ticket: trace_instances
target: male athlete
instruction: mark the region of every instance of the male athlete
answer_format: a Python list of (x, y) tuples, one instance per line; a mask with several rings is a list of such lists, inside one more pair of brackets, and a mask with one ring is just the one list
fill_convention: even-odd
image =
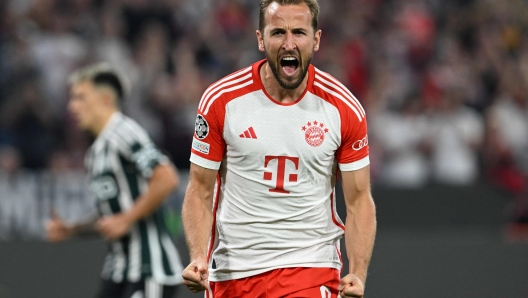
[(124, 96), (123, 84), (116, 72), (104, 64), (96, 64), (79, 70), (71, 76), (71, 96), (68, 107), (81, 128), (93, 134), (96, 138), (86, 155), (86, 166), (92, 189), (97, 205), (100, 217), (78, 224), (67, 224), (55, 215), (47, 225), (48, 240), (53, 241), (61, 241), (92, 226), (110, 242), (110, 249), (104, 265), (101, 288), (97, 297), (102, 298), (162, 298), (173, 297), (177, 287), (182, 281), (180, 274), (182, 267), (178, 253), (166, 229), (160, 207), (162, 203), (178, 184), (177, 172), (167, 157), (158, 150), (142, 127), (119, 111), (119, 104)]
[[(190, 180), (184, 200), (183, 222), (192, 261), (183, 272), (184, 284), (193, 292), (206, 290), (206, 297), (271, 297), (363, 297), (368, 265), (371, 257), (376, 230), (375, 207), (370, 191), (369, 154), (365, 113), (357, 99), (338, 81), (310, 64), (314, 52), (318, 50), (321, 36), (317, 21), (319, 9), (317, 0), (260, 0), (260, 27), (256, 32), (259, 50), (265, 53), (266, 58), (215, 83), (206, 90), (199, 105), (191, 156)], [(336, 214), (334, 188), (339, 170), (342, 182), (348, 217), (344, 225)], [(340, 280), (341, 258), (338, 240), (345, 236), (350, 271)]]

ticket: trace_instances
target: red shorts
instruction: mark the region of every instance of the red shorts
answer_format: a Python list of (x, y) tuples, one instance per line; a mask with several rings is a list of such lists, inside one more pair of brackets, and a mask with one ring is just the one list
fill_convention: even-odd
[(338, 270), (331, 268), (301, 268), (286, 268), (273, 270), (253, 276), (240, 279), (217, 282), (210, 282), (211, 291), (206, 294), (206, 298), (235, 298), (239, 297), (258, 298), (277, 298), (281, 297), (296, 298), (337, 298), (340, 279)]

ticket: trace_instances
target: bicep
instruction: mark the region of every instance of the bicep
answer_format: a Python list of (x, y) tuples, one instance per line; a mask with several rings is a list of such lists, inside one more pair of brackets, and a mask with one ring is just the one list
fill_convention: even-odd
[(368, 201), (372, 200), (370, 192), (370, 167), (368, 165), (360, 169), (353, 171), (341, 171), (341, 182), (344, 195), (345, 202), (347, 209), (355, 205), (359, 202), (367, 200)]
[(190, 167), (190, 173), (189, 182), (186, 193), (185, 200), (191, 200), (198, 199), (207, 202), (208, 204), (212, 204), (212, 199), (214, 191), (214, 188), (218, 172), (218, 170), (214, 170), (202, 167), (191, 162)]
[[(167, 170), (167, 168), (158, 168), (159, 165), (163, 165), (170, 164), (168, 157), (164, 155), (141, 127), (130, 127), (126, 126), (127, 129), (123, 128), (115, 133), (115, 138), (112, 142), (118, 152), (121, 163), (132, 163), (140, 175), (149, 180), (153, 176), (156, 169)], [(130, 130), (136, 130), (132, 133)]]
[(158, 164), (153, 168), (151, 178), (150, 176), (149, 183), (151, 184), (159, 182), (160, 183), (165, 183), (170, 184), (174, 187), (178, 186), (179, 180), (178, 173), (172, 163), (168, 162), (166, 163)]

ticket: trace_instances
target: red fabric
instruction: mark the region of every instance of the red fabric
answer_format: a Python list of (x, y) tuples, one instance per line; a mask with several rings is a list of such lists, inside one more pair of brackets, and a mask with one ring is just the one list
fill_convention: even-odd
[(365, 41), (360, 39), (355, 39), (344, 45), (344, 55), (348, 58), (343, 61), (346, 73), (347, 83), (353, 93), (359, 98), (365, 98), (367, 94), (369, 86), (368, 64), (367, 59), (367, 47)]
[(367, 127), (367, 122), (365, 118), (365, 112), (359, 101), (353, 94), (349, 91), (336, 79), (330, 75), (317, 69), (315, 72), (315, 79), (310, 90), (313, 94), (327, 101), (336, 107), (341, 115), (341, 144), (336, 153), (336, 159), (341, 164), (346, 164), (358, 161), (368, 156), (369, 154)]
[(218, 282), (211, 282), (210, 286), (213, 293), (212, 298), (235, 298), (240, 297), (263, 298), (277, 298), (281, 297), (294, 298), (337, 298), (338, 292), (337, 288), (340, 282), (339, 273), (336, 269), (330, 268), (284, 268), (270, 271), (257, 275), (241, 279)]

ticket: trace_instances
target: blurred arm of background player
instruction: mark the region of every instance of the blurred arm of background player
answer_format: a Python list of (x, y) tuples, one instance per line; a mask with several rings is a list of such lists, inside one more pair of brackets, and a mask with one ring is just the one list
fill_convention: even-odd
[(182, 209), (182, 218), (186, 239), (190, 254), (190, 263), (184, 270), (182, 274), (184, 284), (193, 292), (204, 291), (207, 287), (208, 272), (207, 255), (207, 245), (210, 235), (213, 220), (212, 205), (215, 183), (218, 171), (204, 168), (191, 163), (190, 172), (189, 184), (186, 191)]
[(111, 216), (100, 218), (93, 218), (78, 224), (65, 224), (53, 211), (51, 220), (46, 224), (47, 237), (49, 241), (55, 242), (64, 240), (83, 231), (96, 230), (104, 237), (109, 240), (113, 240), (121, 237), (127, 233), (132, 225), (137, 221), (153, 213), (176, 187), (179, 185), (179, 179), (176, 170), (172, 164), (160, 164), (154, 168), (153, 173), (148, 183), (148, 190), (137, 199), (135, 205), (127, 211)]
[(349, 274), (342, 278), (339, 287), (341, 297), (363, 297), (368, 267), (372, 253), (376, 231), (376, 219), (374, 202), (371, 195), (370, 184), (370, 167), (368, 166), (358, 170), (346, 172), (341, 172), (342, 185), (347, 213), (345, 225), (345, 241), (347, 254), (349, 261)]
[(148, 183), (148, 189), (136, 201), (133, 207), (127, 211), (117, 214), (99, 219), (96, 224), (96, 228), (106, 239), (111, 240), (119, 238), (128, 232), (132, 224), (141, 219), (153, 213), (176, 187), (179, 185), (179, 179), (176, 170), (172, 164), (160, 164), (154, 168), (153, 173)]
[(90, 214), (83, 220), (77, 223), (71, 224), (72, 223), (67, 223), (61, 219), (54, 209), (51, 212), (51, 218), (46, 224), (46, 236), (48, 241), (54, 242), (58, 242), (66, 240), (74, 235), (81, 234), (86, 234), (90, 235), (96, 233), (95, 224), (99, 217), (97, 213)]

